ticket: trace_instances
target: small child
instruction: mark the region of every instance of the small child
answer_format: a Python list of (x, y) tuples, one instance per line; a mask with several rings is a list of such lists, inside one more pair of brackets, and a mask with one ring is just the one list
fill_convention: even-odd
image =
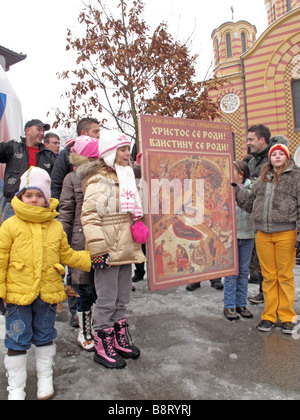
[(4, 361), (7, 372), (8, 382), (9, 400), (24, 400), (27, 375), (26, 365), (27, 353), (32, 344), (35, 345), (36, 365), (38, 382), (37, 399), (42, 400), (49, 399), (54, 395), (53, 382), (53, 359), (56, 352), (56, 347), (53, 341), (57, 335), (55, 324), (57, 303), (62, 302), (66, 299), (62, 277), (64, 273), (64, 265), (74, 267), (86, 271), (90, 271), (91, 265), (90, 253), (86, 251), (75, 251), (70, 247), (62, 225), (56, 218), (58, 214), (55, 209), (58, 205), (58, 200), (51, 198), (50, 189), (51, 180), (47, 172), (40, 168), (31, 166), (21, 177), (20, 189), (11, 202), (15, 215), (5, 221), (0, 228), (0, 298), (6, 302), (6, 330), (5, 345), (8, 351)]
[(133, 170), (129, 165), (130, 155), (130, 140), (120, 132), (110, 131), (107, 139), (101, 137), (99, 144), (99, 152), (100, 160), (82, 165), (76, 170), (83, 181), (84, 200), (81, 219), (88, 248), (91, 254), (95, 271), (95, 285), (97, 296), (93, 321), (95, 348), (94, 361), (108, 368), (122, 369), (126, 366), (125, 358), (137, 359), (141, 353), (137, 347), (128, 343), (126, 336), (126, 306), (129, 302), (132, 286), (132, 264), (144, 262), (146, 259), (139, 244), (134, 241), (130, 229), (132, 222), (143, 217), (142, 208), (135, 181)]
[[(237, 235), (238, 249), (238, 275), (229, 276), (225, 278), (224, 287), (224, 316), (231, 321), (238, 320), (240, 315), (244, 318), (251, 318), (254, 316), (246, 307), (248, 288), (249, 267), (255, 239), (255, 233), (254, 224), (250, 218), (250, 214), (236, 206)], [(239, 185), (244, 189), (250, 192), (252, 184), (250, 180), (250, 173), (247, 162), (239, 161), (234, 163), (234, 183)]]

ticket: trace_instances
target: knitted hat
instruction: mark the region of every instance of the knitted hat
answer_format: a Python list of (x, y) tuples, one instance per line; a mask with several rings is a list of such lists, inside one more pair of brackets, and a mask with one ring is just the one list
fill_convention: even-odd
[(73, 146), (70, 150), (75, 153), (79, 155), (89, 157), (87, 158), (96, 157), (98, 158), (99, 154), (98, 146), (99, 140), (88, 136), (81, 136), (76, 139), (74, 144)]
[(122, 133), (115, 130), (110, 130), (104, 137), (100, 139), (99, 144), (99, 157), (104, 160), (107, 165), (111, 167), (114, 166), (116, 155), (117, 149), (124, 146), (129, 146), (130, 148), (131, 143), (130, 139)]
[(288, 159), (289, 161), (290, 159), (290, 154), (288, 148), (283, 144), (276, 144), (272, 146), (269, 152), (269, 161), (271, 158), (272, 153), (276, 150), (280, 150), (284, 152)]
[(15, 195), (19, 196), (21, 192), (27, 189), (38, 189), (42, 192), (45, 197), (47, 203), (47, 207), (50, 208), (51, 190), (51, 180), (49, 174), (45, 170), (38, 167), (31, 166), (20, 178), (20, 191)]

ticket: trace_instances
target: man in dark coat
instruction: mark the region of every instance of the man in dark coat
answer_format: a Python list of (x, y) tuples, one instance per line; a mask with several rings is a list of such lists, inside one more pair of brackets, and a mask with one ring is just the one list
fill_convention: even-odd
[(37, 166), (47, 171), (50, 176), (56, 159), (55, 154), (44, 146), (43, 142), (45, 131), (49, 130), (51, 126), (37, 119), (32, 120), (27, 122), (25, 126), (25, 138), (21, 137), (21, 141), (12, 140), (0, 143), (0, 163), (5, 163), (6, 167), (4, 175), (4, 186), (3, 193), (7, 202), (5, 207), (4, 216), (4, 220), (14, 214), (13, 210), (10, 203), (15, 194), (19, 191), (20, 177), (32, 166)]

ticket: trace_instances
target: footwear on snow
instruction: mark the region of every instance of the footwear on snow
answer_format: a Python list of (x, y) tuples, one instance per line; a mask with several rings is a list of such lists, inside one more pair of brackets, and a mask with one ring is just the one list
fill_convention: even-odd
[(103, 329), (95, 332), (94, 338), (95, 348), (94, 361), (102, 365), (107, 368), (114, 369), (121, 369), (126, 367), (126, 362), (116, 351), (114, 347), (114, 327)]
[(94, 351), (94, 340), (92, 332), (92, 310), (85, 312), (77, 312), (78, 317), (79, 331), (77, 341), (78, 345), (83, 349), (89, 352)]
[(47, 400), (54, 396), (53, 379), (53, 373), (54, 357), (56, 353), (56, 344), (45, 346), (35, 348), (36, 363), (37, 377), (37, 400)]
[(127, 324), (125, 319), (123, 319), (114, 324), (114, 347), (118, 354), (124, 358), (127, 359), (127, 358), (136, 359), (140, 356), (140, 351), (137, 347), (133, 345), (133, 343), (129, 344), (128, 337), (130, 337), (130, 342), (131, 339), (128, 328), (128, 324)]

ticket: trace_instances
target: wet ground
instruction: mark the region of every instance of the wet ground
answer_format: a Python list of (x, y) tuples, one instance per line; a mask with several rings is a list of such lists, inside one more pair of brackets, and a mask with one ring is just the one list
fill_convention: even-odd
[[(128, 320), (133, 341), (141, 350), (141, 357), (137, 360), (128, 360), (125, 370), (108, 370), (93, 361), (93, 354), (82, 351), (76, 344), (78, 330), (70, 326), (67, 305), (57, 317), (56, 327), (58, 331), (57, 350), (54, 372), (55, 395), (53, 400), (86, 400), (127, 401), (140, 400), (159, 403), (165, 401), (226, 400), (300, 400), (300, 322), (294, 336), (283, 335), (280, 328), (273, 329), (270, 333), (261, 333), (256, 328), (263, 310), (263, 305), (247, 306), (254, 313), (254, 319), (231, 322), (223, 317), (223, 292), (212, 288), (209, 281), (202, 283), (202, 287), (193, 292), (186, 291), (185, 286), (153, 293), (149, 292), (145, 281), (135, 283), (136, 290), (132, 295), (128, 311)], [(6, 381), (3, 360), (6, 350), (4, 346), (4, 317), (0, 316), (0, 400), (7, 400)], [(28, 376), (26, 392), (28, 400), (36, 400), (36, 381), (34, 351), (30, 349), (28, 357)], [(295, 307), (296, 313), (300, 316), (300, 266), (295, 266), (296, 296)], [(257, 293), (258, 285), (249, 284), (249, 296)]]

